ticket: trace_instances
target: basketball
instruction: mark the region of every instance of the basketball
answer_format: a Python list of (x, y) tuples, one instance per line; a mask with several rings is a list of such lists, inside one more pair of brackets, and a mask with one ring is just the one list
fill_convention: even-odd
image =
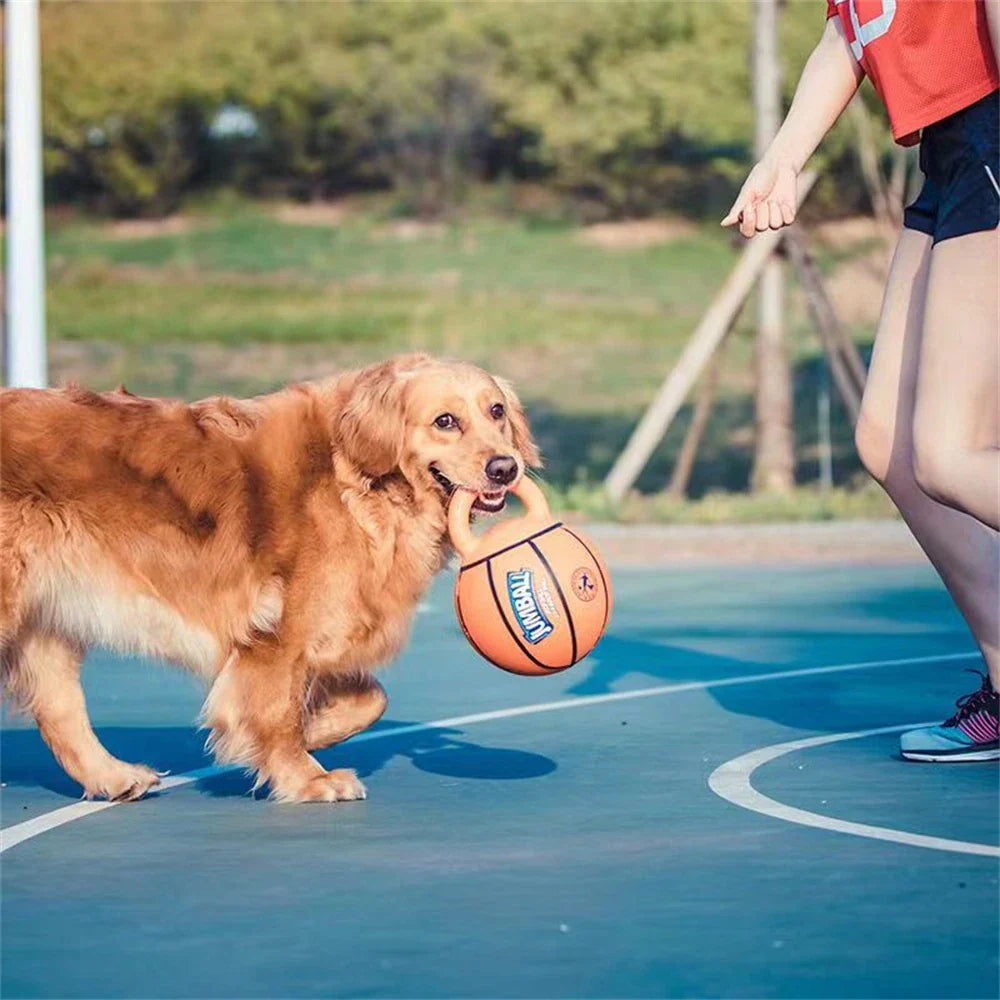
[(455, 605), (459, 623), (472, 646), (492, 664), (515, 674), (539, 676), (566, 670), (591, 652), (605, 632), (613, 605), (609, 573), (594, 544), (579, 531), (554, 520), (541, 489), (525, 476), (512, 491), (526, 504), (526, 515), (500, 524), (477, 538), (470, 532), (469, 517), (475, 493), (457, 489), (449, 506), (449, 534), (461, 560), (455, 591)]

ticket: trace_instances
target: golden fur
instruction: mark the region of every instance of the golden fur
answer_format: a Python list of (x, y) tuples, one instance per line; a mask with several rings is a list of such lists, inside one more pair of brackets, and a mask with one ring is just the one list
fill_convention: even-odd
[[(0, 394), (0, 650), (6, 694), (35, 715), (44, 738), (66, 771), (92, 796), (136, 799), (158, 782), (156, 771), (111, 757), (91, 729), (79, 680), (80, 661), (90, 646), (169, 659), (199, 673), (211, 687), (202, 713), (217, 760), (250, 766), (277, 800), (333, 801), (366, 795), (353, 771), (325, 771), (309, 753), (368, 727), (385, 711), (385, 693), (370, 672), (399, 653), (419, 600), (449, 554), (446, 533), (447, 483), (435, 478), (432, 467), (454, 484), (497, 492), (484, 467), (496, 454), (515, 457), (518, 476), (540, 460), (520, 406), (509, 385), (469, 365), (414, 355), (248, 400), (217, 398), (191, 404), (82, 390), (6, 390)], [(459, 426), (440, 429), (434, 419), (453, 413)]]

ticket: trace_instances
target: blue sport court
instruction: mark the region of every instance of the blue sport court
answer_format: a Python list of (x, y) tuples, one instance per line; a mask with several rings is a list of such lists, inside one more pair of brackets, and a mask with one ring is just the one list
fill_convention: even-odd
[(564, 674), (538, 679), (510, 676), (481, 661), (462, 638), (451, 607), (451, 574), (442, 575), (416, 620), (413, 639), (399, 663), (382, 673), (391, 707), (376, 728), (320, 755), (326, 765), (356, 767), (369, 788), (368, 801), (330, 806), (281, 806), (253, 797), (241, 771), (213, 772), (194, 724), (202, 694), (194, 679), (173, 668), (94, 655), (84, 670), (91, 712), (100, 737), (114, 754), (172, 771), (159, 794), (132, 805), (82, 803), (29, 722), (7, 719), (2, 739), (2, 997), (867, 997), (990, 998), (998, 995), (998, 771), (995, 764), (919, 765), (897, 759), (898, 730), (947, 715), (954, 699), (978, 683), (962, 670), (981, 667), (967, 631), (930, 569), (916, 562), (879, 566), (709, 564), (616, 568), (617, 605), (609, 635), (590, 658)]

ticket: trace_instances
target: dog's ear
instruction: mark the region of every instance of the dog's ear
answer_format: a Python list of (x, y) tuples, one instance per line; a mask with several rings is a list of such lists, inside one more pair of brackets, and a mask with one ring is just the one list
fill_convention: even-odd
[(510, 382), (504, 379), (495, 379), (504, 397), (508, 419), (512, 429), (514, 444), (529, 467), (540, 468), (543, 463), (538, 447), (532, 436), (526, 415), (519, 399)]
[(343, 454), (366, 478), (375, 479), (388, 474), (398, 467), (405, 443), (405, 427), (404, 396), (406, 381), (401, 375), (398, 362), (390, 361), (360, 371), (349, 389), (341, 413), (335, 437)]

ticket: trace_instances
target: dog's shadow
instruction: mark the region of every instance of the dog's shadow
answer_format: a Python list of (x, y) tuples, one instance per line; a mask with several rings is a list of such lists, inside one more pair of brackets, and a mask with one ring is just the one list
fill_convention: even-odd
[[(545, 756), (516, 749), (481, 745), (460, 738), (461, 729), (438, 728), (392, 734), (394, 730), (414, 724), (401, 720), (384, 720), (360, 739), (318, 752), (316, 756), (326, 768), (355, 768), (362, 779), (376, 773), (395, 758), (408, 758), (416, 768), (427, 773), (449, 777), (478, 780), (521, 780), (541, 777), (557, 769), (556, 762)], [(112, 754), (124, 760), (142, 762), (175, 775), (210, 766), (213, 762), (204, 749), (205, 732), (186, 728), (107, 727), (98, 730), (99, 739)], [(35, 728), (3, 730), (0, 734), (0, 780), (9, 785), (39, 786), (70, 798), (78, 798), (82, 789), (61, 770)], [(244, 796), (252, 792), (252, 778), (237, 769), (201, 780), (199, 790), (215, 797)]]

